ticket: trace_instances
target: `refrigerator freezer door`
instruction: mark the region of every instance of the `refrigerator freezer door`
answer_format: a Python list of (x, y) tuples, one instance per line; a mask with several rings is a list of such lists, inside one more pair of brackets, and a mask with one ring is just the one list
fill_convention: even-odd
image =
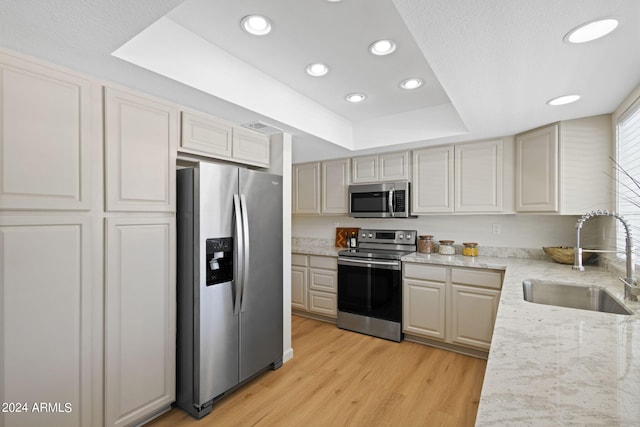
[[(203, 404), (238, 384), (238, 352), (239, 318), (234, 313), (234, 300), (236, 287), (234, 281), (206, 287), (205, 279), (205, 269), (210, 267), (204, 258), (206, 239), (233, 236), (235, 241), (235, 220), (233, 199), (238, 190), (238, 169), (230, 166), (201, 163), (199, 167), (199, 187), (198, 191), (199, 207), (197, 214), (199, 218), (199, 256), (198, 267), (200, 271), (199, 278), (199, 301), (196, 305), (196, 336), (195, 345), (199, 345), (196, 355), (196, 369), (195, 374), (199, 376), (197, 396), (197, 404)], [(238, 278), (237, 270), (233, 277)]]
[(243, 381), (272, 364), (281, 362), (283, 350), (283, 294), (282, 241), (282, 177), (244, 169), (240, 169), (240, 194), (244, 196), (244, 211), (246, 215), (248, 240), (245, 250), (251, 254), (248, 260), (248, 274), (246, 278), (242, 300), (242, 310), (240, 314), (240, 381)]

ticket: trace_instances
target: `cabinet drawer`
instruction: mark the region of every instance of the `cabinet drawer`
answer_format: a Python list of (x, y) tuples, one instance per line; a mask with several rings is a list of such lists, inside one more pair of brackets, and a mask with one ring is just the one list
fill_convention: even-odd
[(331, 294), (324, 292), (319, 291), (315, 291), (309, 290), (309, 311), (333, 317), (337, 317), (337, 298), (335, 294)]
[(337, 257), (319, 256), (310, 256), (310, 267), (320, 268), (324, 269), (333, 270), (337, 270)]
[(326, 292), (337, 293), (337, 272), (328, 270), (310, 268), (310, 284), (309, 288)]
[(423, 280), (428, 280), (442, 282), (446, 282), (446, 267), (433, 266), (424, 264), (408, 263), (403, 263), (404, 277), (409, 278), (413, 278)]
[(291, 257), (291, 263), (292, 265), (301, 266), (305, 267), (308, 266), (308, 258), (306, 255), (298, 254), (292, 254)]
[(460, 269), (452, 268), (452, 282), (455, 283), (479, 286), (496, 289), (501, 289), (502, 285), (502, 272), (493, 270), (471, 269)]

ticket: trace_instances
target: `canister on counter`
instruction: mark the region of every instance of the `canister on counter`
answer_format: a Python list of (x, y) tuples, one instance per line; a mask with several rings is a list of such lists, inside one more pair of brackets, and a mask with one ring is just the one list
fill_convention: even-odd
[(478, 256), (478, 243), (474, 242), (467, 242), (463, 243), (463, 250), (462, 252), (464, 256), (471, 256), (473, 257)]
[(438, 251), (440, 255), (455, 255), (455, 248), (453, 245), (454, 241), (452, 240), (439, 240), (440, 245), (439, 246), (439, 251)]
[(435, 245), (433, 241), (433, 236), (431, 235), (422, 235), (418, 237), (418, 252), (421, 253), (425, 253), (429, 254), (435, 252)]

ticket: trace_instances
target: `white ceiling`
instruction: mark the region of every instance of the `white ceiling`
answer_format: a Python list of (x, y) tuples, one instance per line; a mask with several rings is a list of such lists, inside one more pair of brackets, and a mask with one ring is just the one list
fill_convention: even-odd
[[(242, 123), (260, 119), (294, 134), (293, 158), (298, 162), (509, 135), (558, 120), (612, 112), (640, 80), (640, 2), (636, 0), (344, 0), (336, 4), (323, 0), (84, 0), (80, 3), (61, 0), (3, 0), (0, 4), (0, 45), (48, 60)], [(561, 40), (571, 28), (598, 17), (619, 17), (622, 25), (607, 37), (588, 44), (570, 46)], [(261, 13), (272, 19), (275, 31), (264, 37), (249, 36), (240, 30), (239, 20), (249, 13)], [(367, 52), (368, 45), (378, 38), (391, 38), (398, 43), (398, 50), (388, 57), (374, 57)], [(327, 76), (314, 79), (303, 73), (308, 62), (325, 61), (331, 69)], [(556, 108), (544, 104), (549, 98), (569, 93), (582, 94), (580, 102)], [(399, 81), (412, 75), (424, 78), (427, 84), (412, 93), (398, 88)], [(362, 104), (348, 104), (343, 96), (350, 91), (365, 91), (370, 97)]]

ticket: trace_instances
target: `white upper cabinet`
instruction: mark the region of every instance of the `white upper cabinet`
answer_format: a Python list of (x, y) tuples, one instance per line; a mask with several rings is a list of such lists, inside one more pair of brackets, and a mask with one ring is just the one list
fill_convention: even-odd
[(134, 211), (167, 212), (175, 211), (175, 169), (178, 138), (178, 111), (175, 106), (127, 92), (107, 87), (105, 91), (105, 133), (106, 211)]
[(245, 128), (238, 127), (232, 123), (207, 114), (190, 111), (182, 111), (182, 128), (180, 146), (179, 150), (183, 152), (262, 167), (268, 167), (270, 163), (270, 142), (269, 137)]
[(503, 208), (503, 140), (497, 140), (467, 144), (455, 145), (455, 212), (501, 212)]
[(293, 192), (292, 197), (293, 205), (292, 214), (348, 214), (348, 190), (350, 173), (349, 168), (349, 158), (331, 161), (293, 165)]
[(419, 214), (424, 213), (432, 213), (453, 212), (454, 150), (453, 146), (444, 146), (413, 151), (412, 209), (413, 213)]
[(554, 212), (558, 210), (558, 124), (549, 126), (519, 135), (516, 139), (516, 210), (522, 212)]
[(91, 164), (92, 152), (99, 149), (100, 88), (97, 83), (52, 65), (43, 65), (0, 52), (0, 171), (0, 209), (32, 209), (83, 210), (91, 208)]
[(232, 154), (233, 160), (252, 165), (264, 167), (268, 167), (270, 163), (270, 142), (268, 137), (262, 134), (243, 128), (235, 127), (233, 130), (233, 137)]
[(301, 164), (293, 166), (292, 181), (293, 187), (292, 202), (293, 200), (292, 214), (320, 214), (320, 204), (321, 200), (320, 191), (321, 182), (320, 181), (321, 167), (318, 161), (313, 163)]
[(412, 211), (416, 214), (457, 212), (466, 213), (500, 213), (504, 211), (503, 195), (504, 191), (504, 161), (502, 140), (495, 140), (457, 145), (421, 149), (413, 152)]
[(352, 183), (356, 184), (361, 183), (376, 182), (379, 180), (378, 161), (378, 156), (372, 155), (374, 156), (367, 156), (357, 157), (352, 159)]
[(405, 151), (405, 152), (382, 154), (378, 156), (379, 170), (379, 181), (410, 180), (410, 161), (409, 152)]
[(340, 160), (322, 162), (322, 175), (321, 198), (322, 205), (321, 208), (321, 213), (328, 214), (348, 214), (349, 203), (348, 198), (348, 189), (350, 178), (349, 159), (342, 159)]
[(612, 168), (611, 156), (613, 148), (611, 115), (596, 116), (564, 121), (526, 132), (516, 136), (516, 211), (523, 212), (558, 213), (569, 215), (580, 215), (595, 209), (612, 209), (612, 196), (610, 179)]
[(352, 159), (352, 184), (364, 183), (379, 182), (401, 180), (408, 180), (410, 176), (410, 171), (409, 152), (399, 152), (386, 154), (356, 157)]
[(232, 136), (233, 124), (228, 122), (208, 116), (183, 111), (181, 114), (182, 122), (180, 147), (180, 151), (202, 155), (212, 155), (218, 157), (231, 159), (232, 153)]

